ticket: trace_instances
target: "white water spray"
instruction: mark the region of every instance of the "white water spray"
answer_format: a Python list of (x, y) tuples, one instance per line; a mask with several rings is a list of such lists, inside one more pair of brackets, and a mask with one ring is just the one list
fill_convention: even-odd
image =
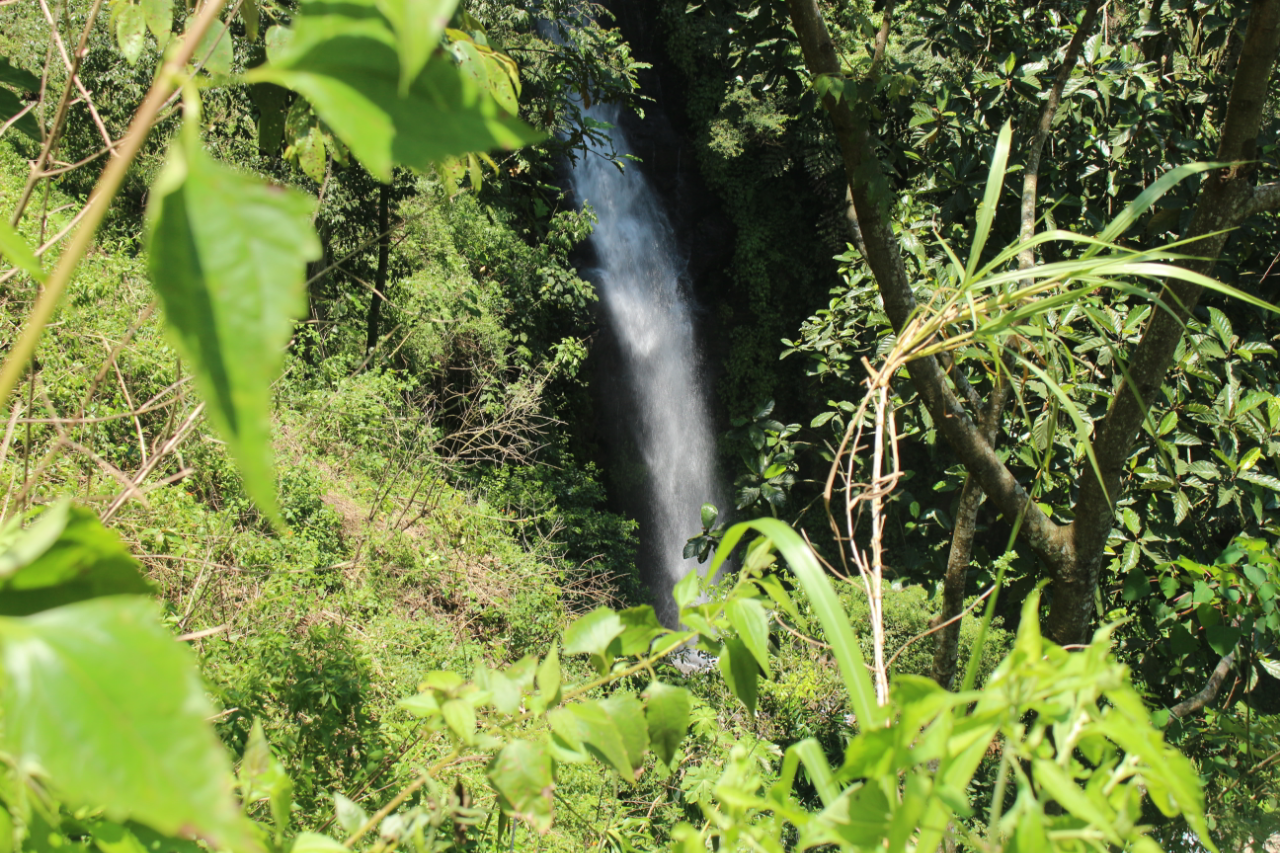
[[(700, 506), (709, 501), (726, 510), (716, 474), (715, 453), (703, 365), (695, 335), (691, 300), (682, 283), (684, 268), (666, 212), (645, 176), (633, 167), (621, 172), (608, 158), (591, 154), (579, 158), (569, 178), (579, 200), (590, 204), (599, 217), (591, 241), (600, 261), (595, 278), (608, 323), (619, 343), (634, 420), (628, 425), (643, 456), (649, 512), (640, 532), (647, 552), (659, 565), (642, 566), (659, 614), (670, 624), (676, 616), (670, 588), (698, 564), (681, 556), (686, 540), (700, 531)], [(612, 145), (619, 156), (632, 153), (625, 132), (618, 125), (617, 107), (593, 107), (588, 114), (612, 125)]]

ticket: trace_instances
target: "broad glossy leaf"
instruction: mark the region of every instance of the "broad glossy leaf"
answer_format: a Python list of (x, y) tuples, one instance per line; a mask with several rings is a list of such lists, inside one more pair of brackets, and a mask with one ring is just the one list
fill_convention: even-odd
[(11, 540), (0, 555), (0, 616), (21, 616), (88, 599), (125, 594), (145, 595), (154, 591), (144, 578), (137, 562), (115, 532), (104, 527), (94, 512), (62, 502), (51, 507)]
[(38, 258), (22, 236), (10, 225), (7, 216), (0, 217), (0, 255), (7, 262), (25, 271), (38, 281), (44, 282), (46, 276)]
[(686, 733), (689, 723), (689, 716), (692, 705), (691, 696), (688, 690), (654, 681), (646, 690), (647, 698), (645, 713), (651, 745), (655, 754), (665, 763), (670, 766), (677, 750)]
[(217, 163), (203, 151), (195, 122), (189, 121), (169, 150), (168, 161), (152, 188), (148, 210), (149, 266), (153, 284), (164, 306), (167, 323), (184, 361), (192, 370), (211, 419), (226, 442), (244, 480), (246, 490), (268, 517), (278, 520), (273, 455), (270, 438), (271, 383), (276, 379), (295, 319), (304, 307), (305, 263), (320, 255), (320, 246), (310, 219), (311, 200), (298, 192), (270, 185)]
[(230, 762), (207, 719), (213, 714), (193, 655), (159, 623), (154, 603), (138, 595), (93, 599), (22, 618), (0, 618), (0, 647), (5, 681), (0, 700), (4, 715), (3, 746), (21, 767), (40, 772), (66, 805), (101, 807), (110, 821), (137, 820), (166, 835), (196, 834), (227, 848), (255, 849), (233, 796)]
[(299, 11), (292, 36), (271, 53), (271, 62), (246, 76), (252, 82), (273, 82), (303, 94), (324, 120), (370, 172), (384, 182), (390, 181), (393, 165), (400, 164), (424, 171), (441, 158), (473, 151), (516, 148), (538, 140), (542, 136), (518, 120), (505, 115), (494, 99), (465, 77), (451, 61), (429, 61), (402, 96), (400, 85), (402, 70), (392, 26), (373, 0), (305, 0)]
[(510, 816), (528, 821), (541, 833), (550, 828), (553, 817), (553, 786), (550, 755), (542, 744), (516, 740), (506, 745), (488, 766), (487, 776), (499, 795), (501, 806)]

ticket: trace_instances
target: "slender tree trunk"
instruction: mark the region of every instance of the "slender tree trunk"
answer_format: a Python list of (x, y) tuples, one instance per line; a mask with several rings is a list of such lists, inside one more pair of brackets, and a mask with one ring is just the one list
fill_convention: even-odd
[(378, 246), (378, 263), (375, 281), (375, 291), (372, 295), (367, 321), (367, 330), (366, 353), (371, 353), (378, 344), (381, 307), (387, 291), (387, 278), (390, 242), (389, 219), (389, 186), (384, 184), (380, 188), (378, 216), (379, 241)]

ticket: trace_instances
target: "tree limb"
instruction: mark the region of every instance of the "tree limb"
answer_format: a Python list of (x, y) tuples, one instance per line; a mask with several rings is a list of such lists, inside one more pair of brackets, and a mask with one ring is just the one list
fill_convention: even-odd
[(1216, 698), (1224, 681), (1234, 666), (1236, 653), (1234, 649), (1228, 654), (1222, 657), (1202, 690), (1170, 709), (1172, 716), (1182, 718), (1199, 711)]
[[(1063, 61), (1043, 107), (1035, 133), (1028, 147), (1023, 175), (1020, 240), (1024, 242), (1028, 241), (1034, 236), (1035, 228), (1039, 170), (1044, 146), (1048, 137), (1066, 85), (1075, 66), (1085, 40), (1092, 29), (1102, 0), (1089, 0), (1082, 19), (1065, 51)], [(1030, 269), (1035, 263), (1034, 248), (1026, 248), (1019, 255), (1019, 269), (1024, 270)]]

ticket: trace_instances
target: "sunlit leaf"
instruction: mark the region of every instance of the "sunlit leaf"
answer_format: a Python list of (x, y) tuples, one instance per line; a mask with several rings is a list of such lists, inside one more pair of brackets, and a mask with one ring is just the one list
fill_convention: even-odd
[(401, 96), (401, 66), (392, 27), (373, 0), (305, 0), (295, 21), (293, 37), (272, 53), (270, 63), (247, 74), (250, 82), (273, 82), (303, 94), (329, 126), (371, 173), (384, 182), (390, 181), (392, 166), (399, 163), (426, 172), (437, 159), (473, 151), (516, 148), (542, 138), (521, 121), (505, 115), (496, 102), (448, 61), (430, 60)]
[(500, 804), (507, 815), (530, 822), (540, 833), (550, 829), (553, 817), (553, 789), (550, 756), (543, 745), (517, 739), (507, 744), (489, 764), (486, 775), (499, 795)]
[(664, 763), (671, 765), (675, 754), (686, 733), (689, 723), (689, 716), (692, 705), (691, 696), (688, 690), (654, 681), (646, 690), (647, 698), (645, 714), (651, 744), (654, 752)]
[(19, 618), (0, 618), (0, 654), (3, 658), (4, 689), (0, 696), (5, 722), (3, 737), (5, 749), (25, 772), (38, 773), (68, 806), (102, 807), (111, 821), (137, 820), (168, 836), (194, 833), (225, 847), (253, 849), (232, 793), (230, 762), (207, 719), (213, 714), (193, 656), (158, 621), (155, 604), (142, 596), (115, 596), (90, 600)]
[(244, 481), (246, 490), (268, 517), (277, 518), (273, 454), (270, 437), (271, 383), (276, 379), (295, 318), (303, 311), (305, 263), (319, 256), (320, 246), (310, 219), (311, 200), (295, 191), (273, 186), (219, 164), (203, 151), (196, 123), (190, 119), (170, 147), (167, 163), (152, 187), (148, 211), (149, 269), (172, 335), (207, 404), (207, 412), (225, 441)]
[(103, 526), (95, 513), (63, 501), (51, 506), (24, 530), (16, 534), (0, 554), (0, 615), (21, 616), (88, 599), (123, 594), (149, 594), (154, 590), (144, 578), (141, 568), (117, 533)]

